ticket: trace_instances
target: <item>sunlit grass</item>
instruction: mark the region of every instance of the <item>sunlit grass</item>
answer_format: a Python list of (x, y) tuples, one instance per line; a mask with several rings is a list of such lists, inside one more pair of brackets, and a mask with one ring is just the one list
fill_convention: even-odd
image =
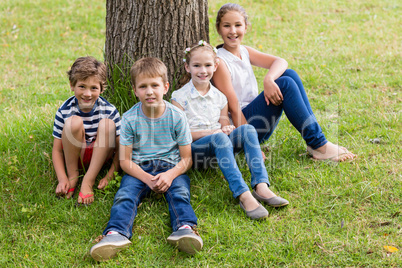
[[(275, 191), (292, 203), (284, 209), (269, 209), (270, 217), (262, 223), (248, 220), (232, 196), (220, 172), (215, 170), (189, 172), (192, 182), (192, 204), (199, 219), (199, 231), (204, 241), (204, 250), (192, 258), (165, 243), (171, 231), (166, 202), (156, 196), (144, 201), (134, 224), (133, 245), (103, 266), (222, 267), (260, 267), (267, 266), (312, 267), (401, 267), (401, 252), (402, 145), (401, 130), (402, 41), (401, 4), (396, 1), (244, 1), (239, 1), (248, 11), (252, 25), (245, 38), (245, 44), (286, 59), (302, 78), (316, 115), (328, 139), (341, 144), (359, 155), (353, 163), (334, 164), (312, 161), (305, 153), (305, 145), (284, 115), (268, 145), (266, 166)], [(102, 60), (105, 37), (105, 1), (59, 1), (25, 0), (0, 2), (0, 110), (0, 146), (1, 150), (0, 173), (0, 216), (0, 266), (23, 266), (88, 267), (96, 264), (88, 254), (94, 240), (106, 227), (114, 195), (113, 191), (95, 192), (95, 204), (86, 208), (76, 208), (75, 200), (57, 200), (54, 195), (56, 180), (51, 162), (52, 126), (55, 113), (60, 104), (71, 95), (66, 72), (77, 57), (91, 55)], [(209, 1), (211, 44), (221, 43), (213, 25), (217, 10), (225, 1)], [(388, 244), (400, 250), (392, 255), (384, 249)], [(266, 71), (255, 69), (260, 84)], [(241, 163), (242, 174), (249, 180), (247, 168)], [(372, 143), (376, 137), (381, 143)]]

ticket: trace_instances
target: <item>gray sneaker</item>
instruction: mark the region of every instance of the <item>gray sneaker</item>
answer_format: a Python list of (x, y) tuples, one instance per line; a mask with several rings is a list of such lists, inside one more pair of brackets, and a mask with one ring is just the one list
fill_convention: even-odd
[(203, 242), (200, 236), (190, 229), (182, 229), (172, 233), (167, 239), (168, 243), (174, 246), (177, 246), (179, 250), (185, 252), (189, 254), (194, 254), (202, 249), (203, 245)]
[(131, 241), (124, 236), (118, 233), (116, 234), (111, 234), (107, 235), (99, 242), (91, 248), (90, 253), (90, 254), (94, 260), (98, 261), (104, 261), (114, 257), (119, 251), (128, 247), (131, 243)]

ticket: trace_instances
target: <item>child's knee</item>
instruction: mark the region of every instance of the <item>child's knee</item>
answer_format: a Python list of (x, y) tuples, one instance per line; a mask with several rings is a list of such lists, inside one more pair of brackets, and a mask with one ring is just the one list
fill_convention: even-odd
[[(254, 126), (253, 126), (249, 124), (246, 124), (239, 127), (242, 142), (246, 142), (250, 145), (257, 146), (259, 147), (258, 136), (258, 134)], [(238, 144), (237, 146), (239, 146)]]
[(116, 132), (116, 126), (113, 120), (104, 118), (100, 121), (98, 127), (98, 133), (113, 134), (117, 133)]
[(239, 126), (239, 128), (240, 130), (245, 132), (247, 133), (251, 132), (251, 133), (256, 131), (254, 126), (250, 124), (246, 124)]
[(215, 133), (212, 139), (212, 143), (217, 147), (219, 147), (224, 146), (222, 147), (230, 146), (232, 145), (229, 136), (224, 133), (217, 133), (216, 135)]
[(288, 76), (293, 78), (294, 77), (298, 77), (298, 76), (297, 72), (292, 69), (287, 69), (283, 74), (282, 76)]
[(283, 95), (289, 96), (289, 94), (293, 95), (295, 94), (299, 94), (300, 91), (295, 80), (292, 77), (288, 76), (282, 76), (276, 80), (279, 87)]
[(252, 135), (257, 135), (257, 132), (254, 126), (250, 124), (244, 124), (239, 127), (239, 130), (242, 136), (246, 137)]
[(169, 190), (171, 190), (172, 195), (176, 196), (176, 198), (187, 199), (185, 200), (190, 200), (190, 180), (186, 173), (175, 178), (175, 180), (173, 181)]
[(82, 130), (84, 127), (83, 119), (79, 116), (72, 116), (68, 118), (65, 123), (63, 131), (64, 130), (68, 130), (71, 132)]

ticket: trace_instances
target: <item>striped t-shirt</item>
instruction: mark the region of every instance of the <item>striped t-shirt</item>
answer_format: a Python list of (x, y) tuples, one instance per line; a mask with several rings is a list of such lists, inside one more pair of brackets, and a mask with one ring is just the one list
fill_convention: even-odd
[(132, 146), (132, 161), (137, 164), (152, 160), (162, 160), (176, 165), (180, 160), (180, 155), (178, 146), (191, 145), (192, 139), (189, 127), (184, 114), (181, 110), (164, 100), (166, 107), (162, 116), (158, 118), (150, 118), (145, 115), (142, 110), (142, 103), (138, 103), (125, 113), (123, 113), (120, 140), (120, 144), (126, 146)]
[(53, 137), (60, 139), (62, 138), (62, 133), (64, 126), (65, 122), (69, 117), (74, 116), (79, 116), (83, 119), (85, 132), (85, 138), (87, 143), (93, 142), (96, 138), (98, 127), (100, 120), (105, 119), (109, 119), (113, 120), (116, 126), (116, 136), (120, 136), (120, 116), (118, 110), (111, 104), (102, 97), (99, 97), (91, 111), (87, 113), (83, 112), (79, 109), (78, 102), (75, 96), (72, 96), (63, 103), (60, 107), (56, 113), (53, 130)]

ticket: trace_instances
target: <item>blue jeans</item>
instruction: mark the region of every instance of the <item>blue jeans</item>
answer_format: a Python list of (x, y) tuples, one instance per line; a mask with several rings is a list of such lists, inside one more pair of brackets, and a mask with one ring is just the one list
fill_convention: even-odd
[(276, 127), (283, 111), (284, 111), (287, 117), (292, 124), (300, 133), (308, 146), (316, 149), (326, 144), (327, 141), (320, 127), (312, 110), (307, 96), (300, 78), (294, 70), (289, 69), (284, 72), (284, 74), (275, 81), (281, 90), (283, 97), (283, 103), (278, 106), (271, 104), (267, 105), (263, 92), (256, 97), (251, 103), (242, 110), (247, 122), (255, 127), (258, 133), (258, 138), (260, 143), (268, 140)]
[[(130, 239), (132, 236), (132, 229), (134, 220), (137, 214), (137, 209), (143, 198), (151, 192), (151, 189), (144, 183), (138, 179), (126, 174), (122, 179), (120, 187), (115, 196), (113, 206), (112, 206), (110, 219), (106, 228), (103, 233), (105, 235), (110, 231), (116, 231)], [(169, 189), (163, 194), (168, 203), (171, 224), (173, 232), (183, 225), (195, 226), (197, 223), (197, 218), (190, 203), (190, 179), (186, 174), (182, 174), (174, 179)], [(174, 167), (176, 165), (160, 160), (152, 160), (140, 165), (140, 167), (146, 172), (152, 175), (162, 173)]]
[(204, 163), (208, 158), (216, 157), (219, 166), (224, 176), (228, 182), (230, 190), (232, 191), (234, 199), (250, 189), (245, 182), (236, 162), (234, 154), (244, 149), (246, 161), (249, 167), (251, 175), (251, 185), (253, 189), (258, 183), (267, 183), (269, 187), (268, 175), (263, 160), (256, 130), (253, 126), (246, 124), (235, 129), (229, 136), (223, 133), (219, 133), (203, 137), (193, 142), (191, 147), (194, 165), (197, 167), (199, 163)]

